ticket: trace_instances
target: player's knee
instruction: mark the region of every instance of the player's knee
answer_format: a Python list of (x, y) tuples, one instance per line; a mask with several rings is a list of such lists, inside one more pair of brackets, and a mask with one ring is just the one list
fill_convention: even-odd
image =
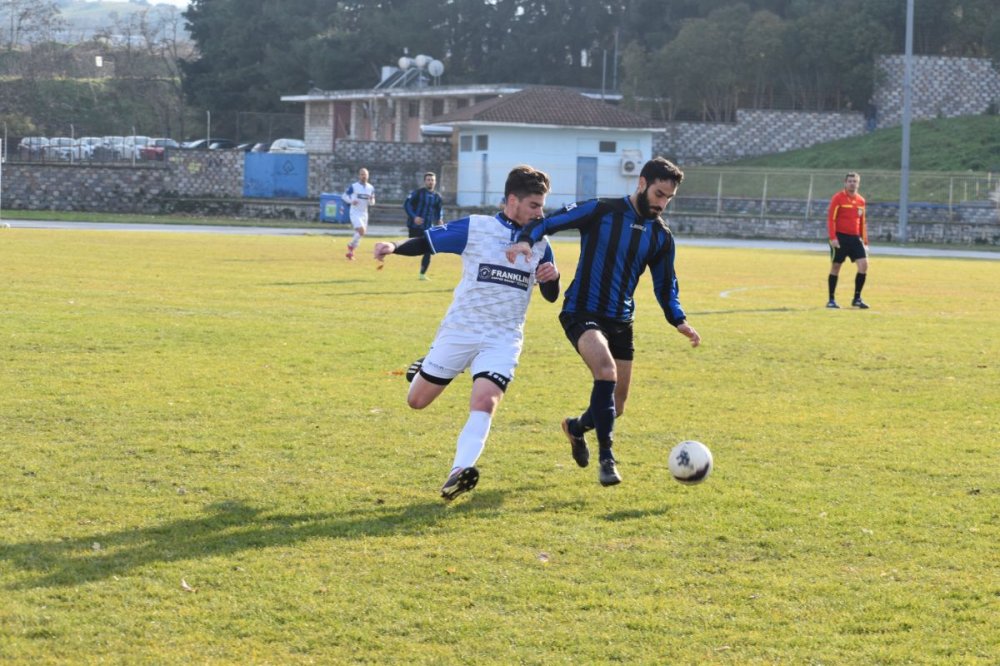
[(422, 397), (418, 396), (407, 396), (407, 403), (409, 407), (415, 410), (419, 410), (423, 409), (429, 405), (429, 401)]
[(602, 363), (593, 368), (594, 380), (617, 382), (617, 367), (613, 361), (609, 363)]
[(470, 411), (482, 411), (490, 414), (494, 414), (498, 405), (501, 396), (478, 396), (470, 400)]

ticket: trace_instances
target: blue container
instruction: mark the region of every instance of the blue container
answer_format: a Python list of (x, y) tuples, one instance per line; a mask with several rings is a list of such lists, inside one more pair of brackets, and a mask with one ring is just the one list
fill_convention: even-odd
[(320, 193), (320, 221), (331, 223), (349, 223), (350, 219), (349, 215), (350, 205), (345, 202), (340, 194), (330, 193)]

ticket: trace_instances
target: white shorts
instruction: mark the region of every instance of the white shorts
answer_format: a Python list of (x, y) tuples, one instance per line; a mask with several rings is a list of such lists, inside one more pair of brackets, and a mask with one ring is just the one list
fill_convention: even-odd
[(354, 228), (360, 228), (367, 229), (368, 221), (368, 217), (367, 213), (355, 215), (353, 211), (350, 214), (350, 222)]
[(482, 373), (495, 373), (512, 381), (522, 348), (523, 339), (515, 333), (509, 333), (506, 337), (486, 336), (449, 328), (441, 328), (422, 363), (422, 372), (437, 378), (450, 380), (469, 368), (473, 377)]

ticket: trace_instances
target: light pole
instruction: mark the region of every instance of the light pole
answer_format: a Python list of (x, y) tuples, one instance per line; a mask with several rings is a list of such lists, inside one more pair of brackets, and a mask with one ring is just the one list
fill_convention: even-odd
[(907, 0), (903, 89), (901, 168), (899, 216), (898, 234), (900, 242), (906, 243), (908, 238), (908, 209), (909, 187), (910, 151), (910, 130), (912, 95), (912, 53), (914, 0)]

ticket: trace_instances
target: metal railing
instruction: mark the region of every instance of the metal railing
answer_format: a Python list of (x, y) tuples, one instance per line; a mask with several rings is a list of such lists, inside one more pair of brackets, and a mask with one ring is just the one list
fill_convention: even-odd
[[(706, 167), (685, 167), (685, 177), (677, 198), (671, 205), (673, 214), (694, 214), (787, 217), (825, 219), (829, 198), (842, 188), (846, 171), (821, 170)], [(937, 218), (956, 219), (958, 209), (976, 209), (997, 210), (1000, 205), (1000, 174), (991, 173), (910, 172), (909, 210), (925, 211)], [(866, 199), (870, 218), (895, 217), (899, 210), (900, 171), (863, 171), (860, 192)]]

